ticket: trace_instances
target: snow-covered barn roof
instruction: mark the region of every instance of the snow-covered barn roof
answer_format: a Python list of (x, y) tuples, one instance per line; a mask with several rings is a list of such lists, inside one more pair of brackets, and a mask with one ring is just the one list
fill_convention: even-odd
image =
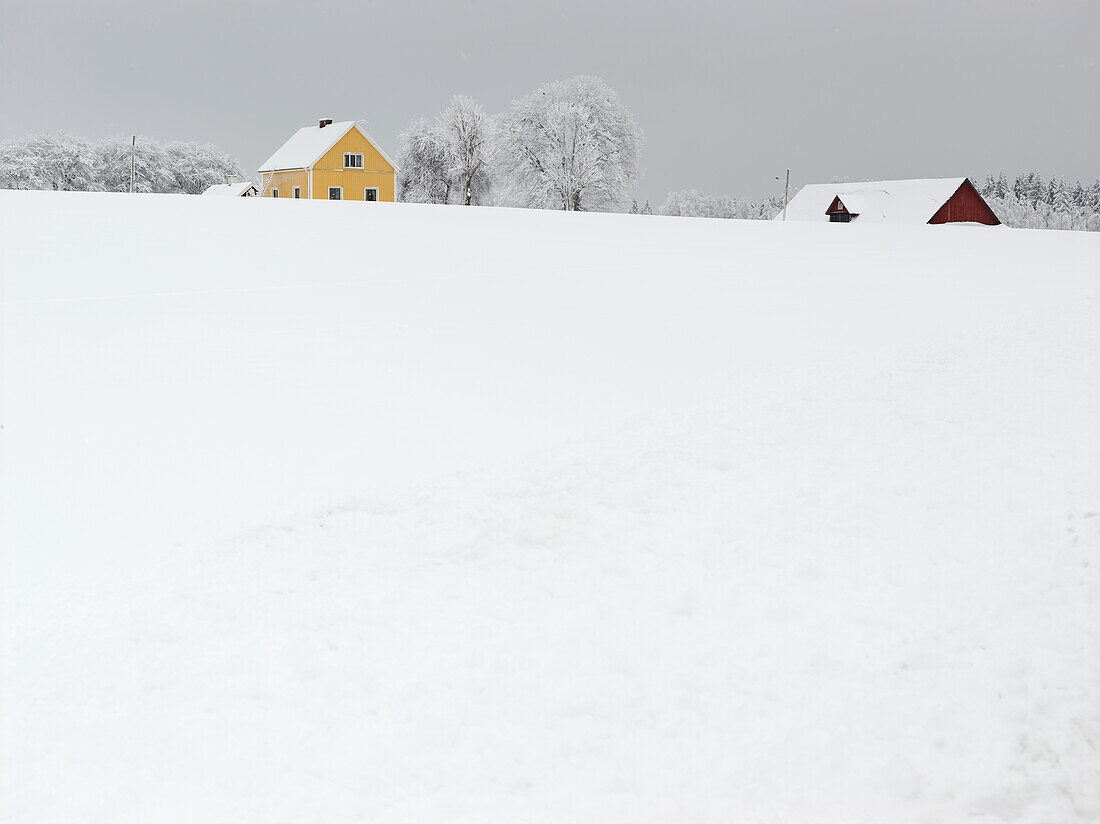
[[(874, 181), (806, 185), (788, 202), (786, 220), (828, 222), (829, 218), (826, 213), (834, 198), (838, 196), (850, 213), (859, 215), (858, 223), (926, 224), (964, 183), (967, 178), (956, 178)], [(782, 212), (775, 219), (782, 220)]]
[(250, 181), (243, 181), (238, 183), (216, 184), (211, 186), (202, 193), (205, 195), (228, 196), (241, 197), (250, 189), (256, 189), (255, 185)]
[(354, 121), (330, 123), (322, 129), (319, 125), (302, 127), (259, 167), (258, 172), (267, 172), (288, 169), (302, 169), (310, 166), (323, 156), (352, 128), (356, 128), (393, 168), (398, 171), (397, 165), (375, 141)]

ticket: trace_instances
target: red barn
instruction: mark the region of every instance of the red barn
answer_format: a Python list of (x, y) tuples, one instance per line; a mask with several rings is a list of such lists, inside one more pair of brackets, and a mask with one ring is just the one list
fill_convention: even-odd
[[(854, 183), (814, 184), (803, 187), (787, 205), (786, 220), (845, 223), (857, 221), (862, 223), (935, 224), (963, 222), (996, 225), (1001, 222), (967, 178), (871, 181)], [(776, 219), (784, 219), (781, 213)]]

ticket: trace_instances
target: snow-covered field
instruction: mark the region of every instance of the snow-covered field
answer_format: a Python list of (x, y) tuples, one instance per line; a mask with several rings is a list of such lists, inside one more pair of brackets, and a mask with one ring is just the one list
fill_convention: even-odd
[(846, 822), (1098, 822), (1100, 817), (1100, 235), (974, 227), (835, 226), (369, 204), (0, 191), (0, 436), (3, 507), (0, 600), (0, 820), (7, 824), (70, 822)]

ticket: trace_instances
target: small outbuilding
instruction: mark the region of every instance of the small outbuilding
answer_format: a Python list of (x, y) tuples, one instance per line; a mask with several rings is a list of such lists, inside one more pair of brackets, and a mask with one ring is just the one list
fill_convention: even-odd
[[(960, 222), (999, 225), (999, 220), (968, 178), (869, 181), (852, 183), (814, 184), (805, 186), (787, 203), (786, 220), (844, 223), (940, 224)], [(784, 219), (781, 212), (775, 219)]]
[(203, 192), (204, 195), (226, 196), (237, 197), (253, 197), (259, 195), (259, 191), (255, 184), (250, 181), (243, 181), (213, 185)]

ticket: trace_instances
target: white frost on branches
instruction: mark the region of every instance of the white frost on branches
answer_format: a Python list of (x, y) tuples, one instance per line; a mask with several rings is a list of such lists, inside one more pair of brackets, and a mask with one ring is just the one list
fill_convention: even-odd
[(568, 210), (615, 211), (627, 209), (640, 173), (639, 162), (645, 135), (613, 89), (596, 76), (577, 76), (564, 81), (555, 81), (514, 102), (509, 113), (491, 117), (471, 98), (456, 94), (445, 111), (432, 120), (421, 118), (412, 121), (400, 137), (400, 199), (412, 202), (477, 205), (493, 204)]
[(621, 211), (627, 208), (639, 176), (640, 155), (645, 135), (613, 89), (597, 76), (577, 76), (564, 81), (554, 81), (513, 103), (511, 111), (503, 118), (500, 171), (508, 186), (505, 201), (521, 206), (579, 211)]
[[(46, 189), (80, 191), (130, 191), (131, 139), (123, 137), (108, 138), (95, 143), (67, 134), (28, 135), (0, 142), (0, 189)], [(225, 182), (231, 176), (243, 177), (243, 170), (232, 157), (211, 144), (175, 141), (166, 143), (139, 136), (134, 150), (135, 192), (200, 194), (212, 185)]]
[(663, 204), (658, 209), (659, 214), (669, 216), (702, 217), (728, 219), (771, 219), (782, 207), (781, 199), (767, 198), (756, 202), (746, 198), (735, 198), (719, 195), (707, 195), (694, 190), (683, 190), (676, 192), (670, 192)]
[(438, 126), (425, 118), (417, 118), (399, 136), (400, 147), (398, 161), (401, 171), (399, 178), (399, 199), (406, 202), (444, 204), (451, 203), (451, 170), (446, 143)]
[(456, 185), (459, 202), (468, 205), (483, 201), (488, 195), (491, 183), (490, 166), (494, 133), (493, 122), (480, 105), (468, 97), (456, 95), (440, 119), (443, 139), (448, 151), (450, 177)]
[(493, 120), (480, 105), (468, 97), (455, 95), (447, 109), (432, 122), (423, 117), (413, 121), (400, 136), (399, 164), (401, 171), (399, 186), (401, 200), (424, 203), (476, 205), (488, 202), (492, 185), (491, 161), (493, 148), (494, 126)]
[(33, 135), (0, 141), (0, 189), (20, 189), (90, 191), (103, 190), (97, 178), (97, 147), (84, 139), (62, 133)]
[(1071, 185), (1065, 179), (1053, 178), (1047, 183), (1036, 171), (1018, 175), (1011, 184), (1003, 172), (995, 178), (989, 174), (981, 184), (971, 177), (979, 191), (1004, 225), (1017, 228), (1027, 228), (1100, 231), (1100, 179), (1086, 185), (1079, 181)]

